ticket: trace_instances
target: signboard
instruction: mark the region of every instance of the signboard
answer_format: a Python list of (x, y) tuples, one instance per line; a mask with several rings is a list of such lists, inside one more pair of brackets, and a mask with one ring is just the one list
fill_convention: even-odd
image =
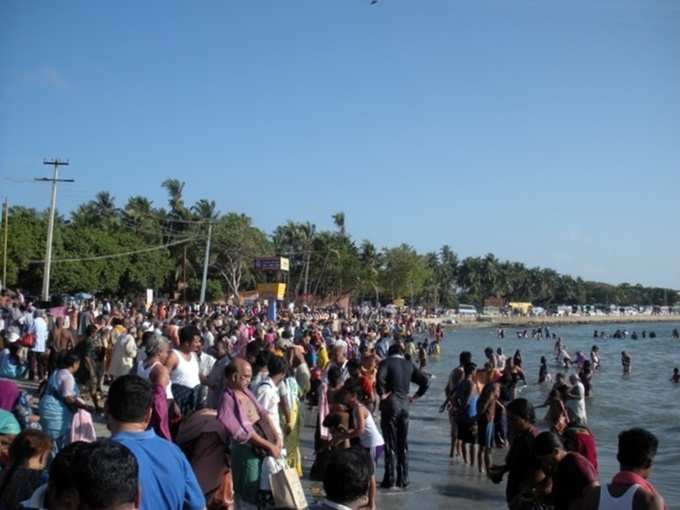
[(286, 283), (257, 283), (257, 289), (260, 299), (266, 299), (283, 300), (285, 296), (286, 287)]
[(262, 271), (289, 271), (289, 259), (282, 257), (259, 257), (254, 259), (254, 266), (255, 270)]

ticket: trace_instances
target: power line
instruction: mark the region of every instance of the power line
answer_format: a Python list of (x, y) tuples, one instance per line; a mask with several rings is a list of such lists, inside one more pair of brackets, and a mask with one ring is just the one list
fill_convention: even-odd
[[(109, 259), (127, 256), (159, 250), (192, 241), (198, 238), (198, 235), (185, 239), (151, 247), (112, 254), (77, 258), (70, 258), (58, 259), (51, 261), (54, 263), (65, 263), (89, 261)], [(34, 260), (27, 263), (31, 264), (39, 264), (43, 262)]]

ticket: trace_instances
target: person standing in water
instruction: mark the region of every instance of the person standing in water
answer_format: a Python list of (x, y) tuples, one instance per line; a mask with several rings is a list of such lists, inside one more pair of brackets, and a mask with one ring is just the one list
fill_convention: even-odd
[[(408, 474), (408, 438), (409, 404), (424, 395), (429, 386), (429, 379), (411, 361), (404, 359), (404, 346), (400, 343), (396, 343), (388, 349), (388, 358), (381, 362), (378, 371), (376, 385), (377, 392), (380, 396), (381, 424), (382, 431), (385, 442), (385, 471), (381, 487), (390, 489), (395, 483), (395, 466), (396, 468), (396, 485), (404, 489), (409, 485)], [(415, 383), (419, 387), (415, 395), (409, 396), (410, 383)]]
[(593, 345), (591, 351), (590, 355), (592, 367), (593, 370), (598, 370), (600, 367), (599, 348), (597, 345)]
[(540, 361), (540, 366), (538, 380), (538, 384), (542, 384), (551, 380), (551, 377), (548, 369), (546, 357), (541, 356)]
[(459, 439), (458, 420), (459, 409), (454, 404), (454, 400), (456, 393), (458, 387), (465, 377), (464, 371), (464, 367), (471, 362), (472, 357), (470, 351), (462, 351), (459, 355), (459, 366), (452, 370), (445, 391), (446, 399), (439, 412), (444, 412), (447, 408), (449, 413), (451, 445), (449, 457), (454, 458), (454, 453), (458, 456), (462, 455), (461, 447), (461, 443)]
[(631, 371), (631, 364), (632, 360), (630, 355), (625, 351), (622, 351), (621, 356), (621, 360), (623, 371), (623, 375), (630, 375)]
[(464, 463), (474, 467), (476, 454), (477, 438), (477, 405), (479, 394), (477, 387), (473, 378), (477, 366), (473, 363), (468, 363), (464, 368), (464, 378), (456, 390), (456, 395), (454, 399), (454, 404), (458, 409), (457, 425), (459, 437), (462, 442), (462, 455)]
[(680, 383), (680, 369), (676, 367), (677, 368), (674, 368), (672, 377), (671, 378), (671, 382), (676, 383)]

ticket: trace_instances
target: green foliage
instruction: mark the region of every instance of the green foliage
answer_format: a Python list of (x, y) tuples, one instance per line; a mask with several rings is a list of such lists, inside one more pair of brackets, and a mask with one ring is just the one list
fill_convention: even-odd
[(395, 248), (384, 250), (384, 269), (381, 276), (382, 285), (393, 299), (400, 298), (409, 298), (411, 304), (415, 304), (417, 296), (424, 290), (425, 284), (432, 276), (432, 271), (425, 256), (420, 255), (410, 246), (405, 243)]
[(253, 226), (251, 218), (243, 214), (229, 213), (220, 218), (213, 227), (213, 245), (211, 261), (211, 267), (223, 278), (226, 288), (238, 298), (242, 286), (247, 283), (250, 288), (255, 281), (255, 276), (252, 269), (254, 257), (268, 255), (273, 253), (270, 243), (265, 233)]
[[(304, 295), (337, 296), (350, 293), (356, 301), (388, 302), (397, 298), (405, 298), (412, 304), (450, 308), (462, 302), (483, 306), (488, 297), (509, 301), (530, 301), (537, 305), (573, 304), (668, 305), (677, 301), (678, 293), (672, 289), (651, 288), (625, 283), (618, 286), (584, 280), (543, 268), (529, 268), (518, 262), (500, 261), (492, 254), (461, 259), (450, 246), (444, 245), (439, 251), (421, 254), (407, 244), (380, 250), (367, 239), (356, 245), (347, 230), (345, 214), (341, 211), (332, 215), (334, 230), (319, 231), (313, 223), (288, 221), (276, 228), (270, 237), (254, 225), (248, 216), (237, 213), (220, 214), (214, 201), (202, 199), (191, 205), (184, 204), (185, 183), (177, 179), (168, 179), (161, 184), (168, 196), (167, 209), (157, 207), (144, 196), (131, 196), (121, 210), (110, 193), (103, 191), (73, 211), (67, 220), (56, 215), (51, 288), (55, 292), (89, 291), (110, 295), (133, 297), (142, 295), (147, 287), (161, 294), (176, 295), (186, 278), (186, 299), (197, 299), (200, 291), (208, 224), (213, 223), (212, 242), (209, 264), (207, 298), (212, 300), (238, 296), (245, 289), (252, 289), (260, 276), (252, 271), (253, 258), (273, 254), (289, 257), (288, 298)], [(41, 285), (47, 225), (46, 213), (15, 205), (10, 210), (7, 285), (37, 293)], [(154, 246), (161, 249), (117, 257), (91, 260), (86, 259), (136, 251)], [(64, 262), (60, 259), (80, 259), (76, 262)]]

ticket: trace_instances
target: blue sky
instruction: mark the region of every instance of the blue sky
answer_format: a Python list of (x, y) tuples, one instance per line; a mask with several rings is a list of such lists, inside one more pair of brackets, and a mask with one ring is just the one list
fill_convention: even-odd
[(110, 190), (121, 206), (131, 194), (146, 194), (159, 206), (167, 201), (159, 182), (170, 176), (187, 181), (186, 200), (215, 199), (220, 210), (246, 212), (266, 232), (288, 219), (307, 220), (330, 229), (332, 212), (346, 211), (348, 230), (355, 239), (369, 238), (382, 247), (406, 241), (424, 252), (448, 243), (462, 256), (493, 254), (593, 279), (680, 287), (680, 4), (675, 0), (529, 1), (383, 0), (375, 7), (366, 0), (295, 0), (65, 2), (5, 0), (0, 7), (0, 195), (15, 203), (45, 208), (50, 193), (46, 185), (19, 181), (50, 174), (41, 159), (56, 156), (72, 160), (64, 174), (78, 181), (59, 190), (59, 209), (65, 212), (101, 190)]

